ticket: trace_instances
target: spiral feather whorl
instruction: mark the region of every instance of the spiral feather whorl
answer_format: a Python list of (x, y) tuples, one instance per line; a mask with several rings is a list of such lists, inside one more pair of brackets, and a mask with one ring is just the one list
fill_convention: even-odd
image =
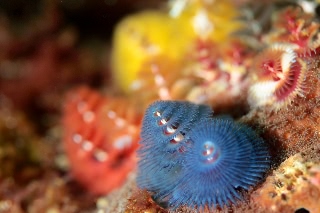
[[(230, 202), (235, 203), (237, 199), (241, 199), (238, 188), (246, 189), (258, 182), (269, 165), (267, 149), (262, 140), (256, 136), (254, 132), (248, 127), (230, 120), (214, 119), (208, 119), (199, 122), (189, 133), (189, 137), (193, 147), (186, 152), (185, 157), (185, 161), (177, 187), (174, 189), (174, 193), (169, 202), (172, 207), (176, 208), (183, 203), (193, 207), (207, 205), (210, 207), (214, 207), (218, 205), (222, 207)], [(193, 187), (196, 183), (197, 187)], [(184, 195), (189, 194), (189, 196)]]
[(185, 135), (199, 118), (209, 116), (212, 112), (209, 106), (192, 104), (185, 101), (157, 101), (147, 109), (144, 117), (140, 143), (141, 147), (138, 151), (140, 159), (139, 163), (140, 173), (137, 179), (138, 185), (142, 188), (148, 188), (152, 191), (157, 191), (163, 185), (162, 182), (164, 176), (174, 176), (170, 174), (177, 172), (180, 168), (179, 161), (181, 164), (181, 153), (185, 151), (190, 145)]
[(296, 52), (297, 45), (282, 43), (275, 44), (262, 51), (255, 59), (254, 69), (256, 72), (252, 85), (249, 87), (248, 102), (252, 109), (253, 108), (268, 106), (276, 110), (287, 106), (298, 96), (303, 96), (304, 87), (303, 83), (305, 79), (306, 65), (304, 61), (299, 58)]
[[(153, 103), (146, 111), (141, 134), (140, 149), (138, 150), (139, 162), (137, 182), (139, 187), (150, 191), (155, 201), (171, 209), (176, 209), (182, 205), (200, 209), (208, 208), (223, 207), (242, 199), (239, 189), (247, 190), (261, 180), (270, 163), (270, 158), (266, 144), (250, 127), (235, 121), (229, 117), (222, 117), (212, 118), (212, 110), (207, 106), (177, 101), (161, 101)], [(171, 147), (172, 137), (166, 133), (167, 128), (162, 127), (174, 124), (179, 127), (175, 130), (183, 133), (183, 139)], [(165, 124), (160, 121), (167, 117)]]

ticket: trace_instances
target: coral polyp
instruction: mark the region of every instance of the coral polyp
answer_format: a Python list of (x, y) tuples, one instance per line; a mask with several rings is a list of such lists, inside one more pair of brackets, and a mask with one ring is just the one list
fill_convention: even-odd
[[(207, 107), (186, 102), (163, 101), (154, 103), (146, 112), (141, 135), (141, 146), (139, 152), (139, 170), (137, 179), (139, 187), (150, 191), (155, 201), (171, 209), (176, 209), (182, 205), (200, 209), (215, 209), (218, 205), (222, 208), (242, 199), (239, 190), (247, 190), (262, 178), (270, 163), (270, 159), (267, 147), (263, 140), (248, 126), (235, 122), (229, 117), (213, 118)], [(172, 133), (167, 129), (173, 125)], [(181, 133), (181, 138), (175, 139)], [(198, 187), (193, 187), (196, 182)]]
[(253, 82), (249, 89), (248, 100), (249, 103), (252, 108), (264, 106), (270, 106), (274, 109), (278, 109), (292, 102), (293, 99), (298, 95), (303, 96), (303, 83), (305, 76), (306, 64), (298, 57), (294, 49), (298, 48), (294, 45), (288, 44), (275, 44), (260, 53), (254, 60), (253, 72), (254, 72)]

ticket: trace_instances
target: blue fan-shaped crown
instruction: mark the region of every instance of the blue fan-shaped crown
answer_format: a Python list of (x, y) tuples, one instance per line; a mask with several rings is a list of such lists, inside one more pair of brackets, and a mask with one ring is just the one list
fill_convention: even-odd
[(141, 147), (138, 151), (140, 159), (138, 166), (139, 166), (139, 175), (137, 179), (138, 185), (142, 188), (146, 188), (152, 191), (167, 191), (163, 188), (171, 187), (167, 184), (161, 182), (169, 175), (171, 180), (177, 177), (177, 173), (181, 170), (182, 157), (182, 153), (186, 151), (191, 145), (187, 139), (187, 134), (196, 122), (203, 117), (210, 117), (214, 111), (208, 106), (195, 104), (185, 101), (157, 101), (150, 105), (146, 111), (142, 126), (140, 143)]
[(139, 157), (137, 182), (139, 187), (151, 191), (155, 200), (160, 203), (165, 203), (171, 208), (175, 209), (181, 205), (202, 208), (206, 206), (213, 208), (218, 205), (222, 207), (231, 203), (235, 203), (237, 199), (241, 199), (239, 188), (246, 189), (258, 182), (269, 167), (270, 161), (268, 150), (264, 142), (250, 127), (236, 122), (230, 117), (211, 118), (213, 113), (209, 106), (198, 105), (183, 101), (157, 101), (147, 109), (144, 119), (141, 134), (141, 146), (138, 151)]
[(180, 173), (180, 177), (169, 199), (170, 206), (175, 208), (182, 204), (193, 206), (203, 207), (206, 205), (213, 207), (218, 205), (222, 207), (234, 202), (241, 197), (238, 191), (239, 188), (248, 189), (248, 187), (257, 183), (261, 178), (263, 174), (269, 166), (269, 157), (267, 148), (261, 139), (256, 135), (252, 129), (242, 124), (237, 123), (229, 119), (225, 120), (219, 119), (207, 119), (196, 123), (196, 125), (189, 133), (189, 138), (193, 145), (184, 155), (184, 165)]

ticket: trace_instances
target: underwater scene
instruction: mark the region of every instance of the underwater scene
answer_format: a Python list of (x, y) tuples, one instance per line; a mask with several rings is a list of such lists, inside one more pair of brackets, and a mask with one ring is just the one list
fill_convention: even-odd
[(147, 0), (30, 0), (0, 1), (0, 213), (212, 213), (216, 212), (253, 213), (320, 213), (320, 0)]

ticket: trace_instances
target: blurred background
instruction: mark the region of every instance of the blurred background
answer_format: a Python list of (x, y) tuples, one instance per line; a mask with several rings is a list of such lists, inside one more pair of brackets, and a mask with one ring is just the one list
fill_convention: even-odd
[(86, 195), (85, 190), (68, 175), (68, 163), (65, 157), (61, 142), (62, 129), (60, 123), (65, 92), (78, 85), (87, 85), (97, 89), (110, 84), (109, 65), (110, 46), (114, 27), (119, 20), (128, 14), (147, 8), (154, 8), (163, 7), (165, 1), (157, 0), (37, 0), (30, 1), (18, 0), (0, 1), (0, 212), (71, 212), (88, 211), (94, 209), (96, 198), (91, 195)]

